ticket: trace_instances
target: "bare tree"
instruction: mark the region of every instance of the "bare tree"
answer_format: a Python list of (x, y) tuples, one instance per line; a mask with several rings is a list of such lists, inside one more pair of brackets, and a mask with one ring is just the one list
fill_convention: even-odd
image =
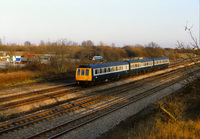
[(31, 42), (29, 41), (25, 41), (24, 44), (26, 46), (31, 46)]
[(83, 41), (82, 44), (82, 46), (94, 46), (94, 43), (90, 40), (86, 40), (88, 41)]
[(40, 42), (40, 45), (45, 45), (45, 43), (42, 39)]
[(185, 31), (189, 31), (188, 32), (193, 42), (192, 44), (190, 41), (190, 43), (194, 48), (199, 49), (198, 42), (197, 43), (197, 38), (194, 37), (192, 33), (193, 24), (191, 27), (188, 27), (187, 23), (188, 25), (188, 22), (187, 22), (185, 27)]

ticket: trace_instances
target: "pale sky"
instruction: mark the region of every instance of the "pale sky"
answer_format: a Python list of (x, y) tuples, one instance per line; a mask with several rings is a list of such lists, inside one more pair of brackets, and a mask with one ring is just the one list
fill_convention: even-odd
[(168, 47), (175, 48), (178, 40), (188, 45), (192, 40), (190, 38), (188, 33), (184, 29), (184, 27), (188, 21), (188, 26), (193, 26), (193, 34), (199, 41), (199, 0), (0, 0), (0, 38), (4, 42), (4, 36), (5, 38), (5, 43), (11, 43), (24, 44), (25, 41), (29, 41), (33, 44), (39, 44), (41, 40), (54, 42), (60, 39), (67, 39), (81, 44), (82, 41), (87, 40), (91, 40), (97, 45), (101, 41), (108, 45), (114, 42), (117, 46), (121, 47), (125, 45), (134, 45), (138, 44), (145, 45), (152, 41), (158, 44), (162, 47)]

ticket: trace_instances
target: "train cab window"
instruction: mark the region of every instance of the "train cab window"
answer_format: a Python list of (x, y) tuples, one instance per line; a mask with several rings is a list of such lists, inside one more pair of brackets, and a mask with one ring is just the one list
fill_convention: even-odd
[(77, 70), (77, 75), (80, 75), (80, 69)]
[(84, 75), (85, 72), (83, 68), (81, 71), (81, 76), (85, 76)]
[(89, 76), (89, 70), (86, 70), (86, 71), (85, 75), (88, 76)]

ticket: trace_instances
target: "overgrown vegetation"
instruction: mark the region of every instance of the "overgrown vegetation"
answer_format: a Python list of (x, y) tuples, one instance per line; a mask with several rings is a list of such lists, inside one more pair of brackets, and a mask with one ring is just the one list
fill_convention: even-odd
[(104, 45), (100, 45), (96, 46), (92, 45), (80, 46), (69, 44), (71, 45), (64, 43), (59, 43), (55, 42), (57, 43), (52, 43), (45, 45), (33, 46), (35, 45), (14, 46), (0, 45), (0, 50), (3, 51), (8, 51), (13, 54), (17, 51), (20, 52), (32, 53), (34, 54), (41, 55), (46, 54), (63, 56), (70, 59), (79, 59), (87, 61), (92, 59), (93, 56), (102, 56), (105, 62), (106, 60), (107, 62), (120, 60), (133, 57), (149, 57), (147, 58), (155, 57), (166, 56), (170, 58), (170, 59), (179, 57), (178, 52), (177, 54), (178, 49), (174, 49), (166, 48), (167, 49), (162, 48), (157, 44), (153, 42), (150, 43), (144, 46), (140, 45), (131, 46), (129, 45), (122, 47), (116, 47)]
[[(81, 45), (78, 45), (77, 43), (69, 41), (63, 39), (56, 42), (51, 43), (49, 42), (45, 44), (42, 40), (39, 46), (33, 45), (27, 41), (23, 46), (13, 45), (0, 45), (0, 51), (6, 51), (12, 58), (12, 55), (22, 55), (23, 53), (27, 53), (36, 54), (39, 59), (40, 57), (40, 62), (44, 55), (50, 55), (50, 60), (45, 64), (36, 62), (31, 63), (27, 64), (24, 68), (11, 67), (7, 67), (7, 68), (0, 71), (0, 73), (6, 73), (18, 70), (22, 70), (40, 73), (32, 78), (37, 78), (46, 79), (50, 77), (55, 77), (55, 75), (60, 75), (64, 76), (69, 74), (74, 75), (76, 67), (82, 64), (96, 63), (91, 59), (95, 56), (102, 56), (103, 58), (102, 62), (106, 62), (119, 61), (128, 59), (136, 57), (142, 57), (146, 58), (161, 57), (165, 56), (169, 58), (173, 61), (185, 55), (185, 52), (190, 54), (193, 56), (198, 53), (197, 50), (192, 50), (186, 52), (185, 49), (180, 49), (162, 48), (157, 43), (151, 42), (145, 46), (139, 45), (135, 45), (133, 46), (127, 45), (123, 47), (115, 47), (115, 45), (109, 46), (105, 45), (102, 41), (99, 45), (95, 46), (93, 42), (89, 40), (87, 41), (83, 41)], [(4, 82), (3, 80), (2, 78), (2, 82)], [(12, 84), (12, 80), (11, 81)]]
[(3, 84), (4, 86), (10, 84), (8, 85), (12, 84), (27, 83), (39, 76), (39, 74), (38, 73), (26, 70), (22, 70), (24, 71), (17, 71), (5, 73), (0, 73), (0, 83), (1, 87)]

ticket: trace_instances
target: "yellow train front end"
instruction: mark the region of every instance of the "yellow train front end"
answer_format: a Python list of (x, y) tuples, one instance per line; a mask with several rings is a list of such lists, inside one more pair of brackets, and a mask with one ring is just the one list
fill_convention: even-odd
[(88, 82), (92, 81), (92, 69), (90, 68), (77, 68), (76, 71), (76, 80), (77, 84), (88, 84)]

